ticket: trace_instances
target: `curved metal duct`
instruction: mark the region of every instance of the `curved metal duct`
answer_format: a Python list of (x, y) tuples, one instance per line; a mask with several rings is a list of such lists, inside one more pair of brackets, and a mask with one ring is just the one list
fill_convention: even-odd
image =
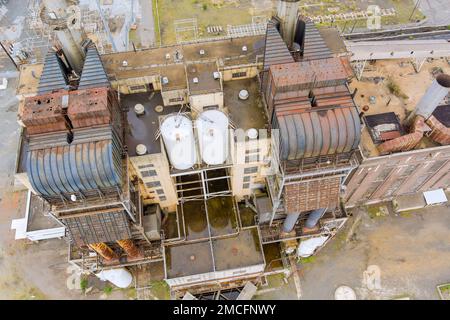
[(100, 141), (90, 142), (61, 146), (51, 147), (29, 151), (27, 161), (27, 174), (34, 190), (41, 195), (45, 197), (58, 197), (62, 194), (70, 195), (95, 190), (103, 190), (121, 185), (121, 164), (119, 155), (111, 140), (102, 140)]
[(421, 116), (416, 116), (413, 125), (412, 129), (412, 133), (408, 134), (392, 140), (385, 142), (378, 146), (378, 149), (381, 154), (383, 154), (400, 151), (407, 151), (411, 150), (417, 146), (420, 142), (422, 138), (424, 133), (425, 119)]
[(434, 116), (432, 115), (426, 122), (428, 125), (432, 130), (430, 137), (432, 140), (442, 145), (449, 145), (450, 143), (450, 128), (447, 127), (442, 123)]
[(292, 160), (346, 152), (350, 152), (358, 147), (361, 136), (361, 126), (358, 113), (355, 108), (339, 108), (323, 111), (319, 111), (283, 116), (278, 116), (278, 125), (280, 130), (281, 144), (281, 156), (283, 160)]

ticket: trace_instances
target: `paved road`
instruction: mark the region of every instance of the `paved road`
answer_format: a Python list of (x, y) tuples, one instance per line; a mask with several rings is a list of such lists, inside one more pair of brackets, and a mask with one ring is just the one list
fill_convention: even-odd
[(139, 30), (140, 37), (142, 48), (152, 47), (156, 45), (156, 40), (154, 22), (155, 24), (153, 13), (152, 0), (139, 0), (141, 7), (141, 12), (142, 16), (141, 23)]
[(426, 23), (428, 25), (441, 25), (450, 24), (450, 9), (449, 0), (422, 0), (420, 4), (420, 10), (426, 15), (428, 19)]

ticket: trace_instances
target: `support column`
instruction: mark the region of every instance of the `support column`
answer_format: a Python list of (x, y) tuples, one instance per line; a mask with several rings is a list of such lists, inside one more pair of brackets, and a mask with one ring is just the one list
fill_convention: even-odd
[(106, 244), (104, 243), (94, 243), (89, 245), (90, 247), (106, 260), (109, 261), (113, 260), (118, 258), (117, 254)]
[(283, 224), (282, 231), (285, 233), (290, 233), (294, 228), (299, 216), (300, 216), (300, 212), (296, 213), (291, 213), (287, 215)]
[(323, 209), (318, 209), (311, 212), (305, 224), (306, 228), (311, 229), (313, 229), (326, 212), (327, 208), (321, 208)]
[(126, 252), (129, 258), (133, 259), (142, 258), (143, 256), (142, 252), (139, 249), (133, 242), (131, 239), (125, 239), (123, 240), (118, 240), (117, 242), (120, 247)]

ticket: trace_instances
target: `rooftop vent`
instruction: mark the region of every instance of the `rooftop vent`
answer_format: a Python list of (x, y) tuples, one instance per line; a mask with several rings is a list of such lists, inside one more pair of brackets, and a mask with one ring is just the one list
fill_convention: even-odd
[(239, 99), (243, 100), (247, 100), (249, 97), (249, 92), (246, 90), (244, 89), (240, 91), (239, 94)]
[(124, 67), (127, 67), (128, 65), (128, 63), (125, 59), (122, 63), (123, 68)]
[(247, 46), (243, 46), (242, 49), (243, 52), (247, 52), (248, 50)]
[(147, 152), (147, 148), (146, 146), (142, 144), (138, 144), (136, 147), (136, 154), (139, 155), (145, 155)]
[(134, 110), (136, 114), (136, 115), (141, 116), (145, 114), (145, 109), (143, 105), (141, 104), (136, 104), (134, 108)]
[(169, 81), (168, 77), (163, 77), (162, 79), (162, 83), (165, 85), (169, 83)]
[(200, 55), (204, 55), (205, 54), (205, 50), (202, 49), (199, 51)]
[(221, 79), (220, 78), (220, 73), (216, 71), (216, 72), (213, 73), (213, 76), (215, 80)]
[(199, 79), (196, 77), (193, 78), (193, 83), (199, 83)]

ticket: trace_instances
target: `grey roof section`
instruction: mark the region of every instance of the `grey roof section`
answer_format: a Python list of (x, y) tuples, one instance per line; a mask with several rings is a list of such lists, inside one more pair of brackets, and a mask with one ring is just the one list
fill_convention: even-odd
[(51, 50), (47, 53), (44, 64), (44, 68), (40, 78), (38, 89), (38, 95), (43, 94), (62, 89), (67, 89), (67, 85), (65, 77), (59, 59), (54, 51)]
[(45, 197), (54, 197), (58, 198), (62, 195), (81, 194), (85, 195), (89, 191), (114, 189), (121, 184), (121, 175), (122, 171), (120, 145), (113, 132), (108, 127), (100, 129), (93, 128), (75, 131), (73, 143), (69, 144), (62, 136), (57, 136), (55, 140), (44, 142), (49, 139), (48, 135), (43, 135), (35, 141), (30, 141), (30, 148), (26, 163), (28, 176), (34, 190), (39, 194)]
[(361, 137), (361, 126), (358, 113), (355, 107), (345, 107), (318, 111), (308, 112), (283, 116), (277, 118), (277, 123), (280, 130), (281, 148), (280, 156), (284, 160), (294, 160), (350, 152), (358, 147)]
[(266, 41), (264, 57), (264, 71), (268, 70), (271, 65), (288, 63), (295, 62), (294, 59), (289, 51), (287, 46), (273, 22), (269, 22), (266, 33)]
[(322, 36), (317, 28), (313, 22), (307, 21), (305, 27), (305, 37), (303, 49), (303, 61), (325, 59), (334, 57)]
[(104, 67), (102, 63), (98, 52), (95, 46), (90, 46), (87, 51), (85, 60), (79, 84), (78, 89), (83, 89), (103, 87), (109, 87), (110, 85)]

